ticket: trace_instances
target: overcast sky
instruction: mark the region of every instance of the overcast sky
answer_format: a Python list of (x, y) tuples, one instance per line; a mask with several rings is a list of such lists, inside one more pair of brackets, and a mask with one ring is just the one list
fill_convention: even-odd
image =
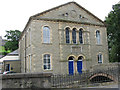
[(85, 8), (99, 18), (104, 21), (105, 18), (112, 9), (112, 5), (114, 5), (120, 1), (118, 0), (0, 0), (0, 36), (5, 37), (3, 36), (7, 33), (4, 31), (9, 30), (18, 30), (23, 31), (24, 28), (30, 16), (34, 15), (41, 12), (57, 6), (71, 1), (75, 1), (76, 2)]

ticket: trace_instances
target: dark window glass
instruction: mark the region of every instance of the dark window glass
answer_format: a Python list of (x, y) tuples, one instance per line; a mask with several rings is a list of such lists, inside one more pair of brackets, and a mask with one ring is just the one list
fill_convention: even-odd
[(10, 64), (6, 64), (6, 71), (10, 71)]
[(72, 40), (75, 45), (76, 43), (76, 29), (74, 28), (72, 32)]
[(46, 27), (43, 27), (43, 43), (50, 43), (50, 28), (48, 26), (44, 26)]
[(45, 54), (44, 57), (44, 70), (48, 70), (51, 69), (50, 55), (49, 54)]
[(98, 57), (98, 63), (102, 63), (102, 54), (99, 54)]
[(97, 44), (100, 44), (100, 31), (97, 30), (96, 33), (96, 38)]
[(74, 60), (74, 58), (75, 57), (71, 56), (67, 59), (70, 60)]
[(66, 28), (66, 43), (70, 43), (69, 31), (69, 28)]
[(83, 44), (83, 38), (82, 29), (80, 29), (79, 32), (79, 40), (80, 44)]
[(77, 58), (79, 59), (77, 60), (83, 60), (83, 56), (81, 56)]

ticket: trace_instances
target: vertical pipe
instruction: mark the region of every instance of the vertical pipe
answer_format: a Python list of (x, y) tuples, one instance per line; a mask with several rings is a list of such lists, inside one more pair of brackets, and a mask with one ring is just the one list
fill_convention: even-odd
[(31, 58), (32, 54), (31, 45), (31, 31), (29, 27), (30, 39), (30, 73), (31, 71)]
[(26, 31), (25, 34), (25, 72), (26, 74), (26, 69), (27, 65), (26, 62), (27, 64), (26, 59)]

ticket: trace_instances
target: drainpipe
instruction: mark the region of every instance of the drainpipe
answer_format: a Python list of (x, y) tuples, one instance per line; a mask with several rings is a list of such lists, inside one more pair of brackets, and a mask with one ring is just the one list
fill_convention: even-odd
[(32, 48), (31, 43), (31, 29), (29, 29), (30, 33), (30, 73), (31, 71), (31, 61), (32, 51), (31, 46)]
[(25, 72), (26, 74), (26, 69), (27, 65), (26, 62), (27, 64), (26, 59), (26, 31), (25, 34)]

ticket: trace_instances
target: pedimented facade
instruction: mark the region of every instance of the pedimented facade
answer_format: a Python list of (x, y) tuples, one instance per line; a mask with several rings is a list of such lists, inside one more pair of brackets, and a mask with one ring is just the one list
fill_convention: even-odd
[(70, 2), (68, 3), (67, 3), (43, 12), (30, 17), (30, 18), (25, 28), (19, 41), (20, 54), (21, 66), (21, 71), (24, 72), (50, 72), (56, 74), (66, 74), (83, 73), (81, 72), (89, 69), (92, 69), (92, 66), (99, 64), (108, 63), (108, 52), (107, 37), (106, 28), (104, 24), (101, 20), (81, 6), (75, 2)]

